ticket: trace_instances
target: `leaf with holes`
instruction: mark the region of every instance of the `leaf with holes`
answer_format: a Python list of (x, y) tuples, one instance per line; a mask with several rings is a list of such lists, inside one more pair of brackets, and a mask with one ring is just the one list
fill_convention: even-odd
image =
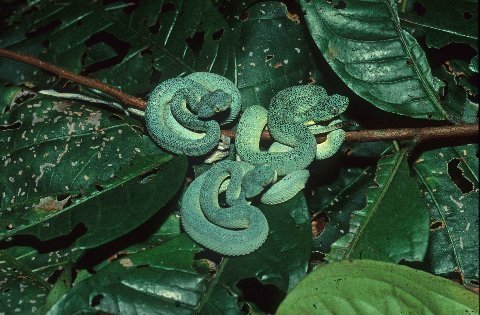
[(132, 313), (147, 314), (155, 314), (160, 310), (164, 313), (192, 313), (206, 290), (207, 286), (205, 277), (195, 272), (194, 265), (194, 255), (201, 250), (183, 233), (160, 246), (129, 255), (120, 257), (91, 277), (79, 282), (50, 309), (46, 314), (72, 314), (80, 311), (101, 312), (116, 314), (128, 314)]
[[(345, 144), (343, 149), (345, 153), (340, 160), (335, 161), (331, 159), (324, 162), (316, 167), (311, 169), (310, 184), (314, 186), (312, 190), (312, 196), (308, 198), (309, 208), (315, 211), (312, 221), (314, 236), (313, 242), (314, 250), (324, 254), (330, 251), (331, 244), (349, 231), (349, 223), (352, 212), (365, 206), (365, 196), (373, 181), (378, 160), (392, 150), (391, 144), (387, 142), (376, 142), (374, 143), (355, 143)], [(336, 164), (346, 165), (346, 167), (342, 167)]]
[(478, 177), (479, 164), (478, 159), (478, 145), (470, 145), (447, 148), (442, 148), (423, 153), (415, 163), (414, 168), (420, 182), (424, 187), (431, 218), (431, 223), (430, 227), (431, 235), (430, 245), (428, 254), (432, 272), (441, 275), (448, 275), (458, 272), (466, 284), (478, 286), (479, 268), (478, 245), (479, 247), (478, 222), (479, 218), (478, 207), (479, 182)]
[(465, 43), (478, 50), (478, 35), (477, 31), (478, 27), (478, 4), (476, 0), (462, 0), (453, 2), (446, 0), (407, 0), (398, 3), (398, 9), (401, 23), (403, 27), (415, 29), (415, 32), (423, 33), (426, 38), (426, 42), (429, 47), (440, 48), (451, 43)]
[(352, 214), (349, 232), (332, 245), (331, 251), (327, 256), (328, 261), (336, 261), (346, 259), (372, 259), (397, 263), (402, 260), (415, 261), (422, 261), (427, 249), (429, 233), (428, 226), (428, 210), (425, 202), (421, 197), (418, 186), (414, 179), (409, 176), (406, 150), (396, 154), (383, 157), (378, 161), (375, 180), (376, 186), (367, 191), (367, 203), (366, 207)]
[(414, 36), (421, 42), (425, 41), (427, 46), (431, 48), (429, 61), (432, 67), (432, 73), (446, 84), (441, 97), (456, 117), (460, 117), (463, 122), (475, 123), (477, 119), (478, 105), (474, 100), (478, 95), (478, 80), (474, 70), (469, 68), (470, 61), (478, 59), (478, 39), (477, 30), (479, 20), (471, 17), (477, 16), (478, 10), (476, 1), (457, 1), (453, 6), (451, 2), (442, 0), (436, 1), (423, 0), (419, 1), (403, 1), (398, 4), (401, 24)]
[(156, 213), (176, 192), (183, 180), (186, 170), (186, 158), (179, 157), (172, 160), (172, 156), (163, 152), (146, 136), (137, 130), (141, 125), (133, 119), (75, 102), (59, 101), (44, 97), (34, 97), (12, 107), (0, 116), (0, 120), (8, 127), (0, 133), (2, 148), (0, 175), (0, 189), (3, 193), (0, 209), (0, 239), (6, 239), (14, 235), (31, 234), (43, 241), (70, 233), (78, 238), (74, 245), (81, 248), (94, 247), (109, 241), (132, 230)]
[[(0, 47), (36, 56), (40, 58), (77, 73), (89, 74), (130, 94), (144, 95), (160, 81), (186, 73), (197, 71), (210, 71), (225, 75), (234, 80), (234, 68), (233, 37), (230, 29), (212, 2), (201, 2), (193, 0), (178, 2), (169, 2), (150, 0), (139, 3), (129, 2), (118, 2), (110, 3), (77, 1), (57, 3), (46, 1), (39, 1), (23, 6), (19, 6), (15, 15), (0, 32)], [(52, 88), (52, 78), (31, 66), (8, 60), (0, 60), (0, 80), (16, 84), (28, 81), (43, 88)]]
[(442, 84), (439, 80), (433, 77), (424, 52), (413, 37), (401, 28), (395, 5), (392, 0), (375, 0), (346, 2), (310, 1), (303, 0), (301, 4), (312, 36), (325, 58), (340, 78), (356, 93), (378, 107), (386, 111), (418, 118), (428, 118), (440, 120), (451, 118), (440, 98), (439, 94)]
[(313, 55), (307, 32), (306, 26), (299, 15), (288, 11), (286, 5), (280, 2), (261, 2), (247, 7), (241, 2), (231, 2), (227, 12), (238, 12), (238, 16), (231, 17), (230, 24), (233, 28), (238, 39), (236, 50), (236, 63), (238, 86), (242, 96), (242, 103), (244, 108), (254, 105), (259, 105), (267, 107), (272, 97), (282, 89), (294, 85), (318, 82), (324, 83)]
[(478, 296), (473, 293), (450, 281), (427, 273), (422, 271), (394, 264), (382, 262), (365, 260), (354, 260), (335, 263), (317, 268), (304, 279), (287, 297), (282, 303), (278, 311), (277, 315), (292, 314), (312, 314), (316, 313), (339, 314), (440, 314), (444, 315), (455, 314), (478, 314), (479, 310)]

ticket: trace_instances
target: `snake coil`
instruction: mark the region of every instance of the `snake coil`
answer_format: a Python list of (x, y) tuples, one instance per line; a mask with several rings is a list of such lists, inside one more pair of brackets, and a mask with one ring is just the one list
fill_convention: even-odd
[[(197, 243), (224, 255), (245, 255), (255, 250), (263, 244), (268, 234), (268, 222), (261, 211), (250, 204), (249, 199), (261, 194), (261, 203), (276, 204), (287, 201), (304, 188), (310, 174), (305, 168), (315, 159), (326, 159), (338, 151), (346, 136), (339, 119), (326, 124), (344, 111), (348, 105), (348, 98), (337, 95), (328, 96), (323, 87), (305, 85), (291, 87), (278, 92), (271, 101), (268, 111), (260, 106), (249, 106), (243, 114), (237, 127), (235, 145), (240, 161), (226, 160), (216, 163), (213, 167), (193, 181), (182, 197), (181, 218), (184, 229)], [(151, 94), (145, 114), (147, 129), (156, 143), (163, 148), (173, 153), (194, 156), (204, 155), (217, 146), (220, 138), (220, 125), (233, 121), (241, 110), (240, 93), (234, 84), (225, 78), (215, 74), (200, 72), (181, 78), (170, 79), (160, 84)], [(274, 142), (268, 150), (262, 150), (259, 145), (261, 134), (267, 125)], [(327, 141), (316, 145), (315, 134), (327, 133)], [(219, 123), (214, 118), (218, 113), (230, 110), (228, 116)], [(226, 206), (222, 206), (218, 196), (225, 191)], [(277, 176), (283, 177), (277, 182)]]
[[(219, 75), (203, 72), (189, 74), (184, 78), (175, 78), (167, 80), (158, 85), (150, 95), (145, 113), (146, 126), (150, 135), (159, 146), (173, 153), (194, 156), (204, 155), (216, 147), (220, 139), (220, 124), (225, 124), (234, 120), (241, 109), (240, 94), (236, 86), (229, 80)], [(229, 109), (231, 113), (219, 124), (215, 119), (205, 120)]]

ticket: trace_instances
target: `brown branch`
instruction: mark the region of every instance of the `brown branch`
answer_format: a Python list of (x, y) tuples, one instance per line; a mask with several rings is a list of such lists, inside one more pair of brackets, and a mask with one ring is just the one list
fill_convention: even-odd
[[(362, 142), (417, 139), (424, 140), (461, 137), (463, 138), (478, 137), (479, 127), (477, 124), (466, 124), (461, 125), (420, 128), (403, 128), (399, 129), (367, 130), (346, 132), (346, 141), (353, 142)], [(30, 64), (39, 68), (88, 87), (96, 89), (116, 98), (126, 105), (130, 106), (143, 110), (146, 108), (146, 102), (142, 99), (132, 96), (97, 80), (82, 76), (41, 60), (34, 57), (14, 52), (0, 48), (0, 56)], [(235, 132), (231, 130), (222, 130), (223, 134), (235, 139)], [(271, 138), (268, 132), (262, 133), (262, 140), (270, 140)], [(324, 136), (317, 136), (317, 142), (323, 142), (327, 138)]]
[(32, 65), (48, 72), (55, 74), (62, 78), (65, 78), (85, 86), (96, 89), (116, 98), (125, 104), (142, 110), (146, 109), (146, 101), (123, 92), (111, 86), (105, 84), (95, 79), (89, 78), (66, 70), (62, 68), (41, 60), (34, 57), (14, 52), (0, 48), (0, 56), (19, 61)]
[[(393, 129), (371, 130), (351, 131), (346, 133), (346, 137), (345, 141), (352, 142), (365, 142), (397, 140), (410, 140), (415, 138), (421, 140), (426, 140), (461, 137), (462, 138), (469, 138), (478, 137), (479, 133), (479, 124), (464, 124), (460, 125), (419, 128), (403, 128)], [(222, 130), (222, 133), (228, 137), (235, 138), (235, 132), (231, 130)], [(263, 131), (261, 138), (263, 140), (271, 140), (270, 134), (266, 131)], [(316, 136), (317, 143), (320, 143), (326, 140), (326, 136)]]

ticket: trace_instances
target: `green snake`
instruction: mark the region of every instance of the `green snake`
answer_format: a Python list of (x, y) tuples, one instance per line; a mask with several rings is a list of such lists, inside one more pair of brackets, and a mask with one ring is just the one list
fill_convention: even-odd
[[(348, 98), (337, 95), (329, 96), (322, 87), (311, 85), (288, 87), (275, 95), (270, 104), (268, 111), (260, 106), (250, 106), (243, 114), (238, 125), (236, 144), (237, 153), (241, 160), (257, 165), (270, 165), (280, 176), (287, 175), (272, 187), (262, 196), (261, 202), (269, 204), (275, 204), (283, 202), (291, 198), (304, 188), (309, 175), (305, 168), (315, 159), (326, 159), (338, 151), (344, 140), (345, 134), (341, 127), (341, 121), (336, 120), (325, 126), (321, 124), (334, 118), (346, 110), (348, 103)], [(261, 150), (259, 143), (261, 135), (267, 123), (271, 136), (275, 141), (268, 151)], [(317, 145), (314, 135), (320, 133), (328, 133), (326, 141)]]
[[(196, 72), (181, 78), (175, 78), (167, 80), (158, 85), (150, 95), (145, 113), (145, 120), (148, 131), (154, 141), (161, 147), (173, 153), (194, 156), (204, 155), (212, 150), (219, 142), (221, 133), (220, 124), (225, 124), (234, 120), (241, 109), (240, 94), (236, 86), (229, 80), (219, 75), (203, 72)], [(231, 113), (219, 124), (215, 119), (205, 120), (229, 109)]]
[[(265, 186), (274, 180), (275, 174), (272, 170), (268, 171), (264, 166), (257, 167), (245, 162), (225, 160), (218, 163), (205, 173), (195, 179), (183, 195), (181, 209), (181, 216), (182, 224), (186, 232), (197, 242), (208, 248), (225, 255), (235, 256), (248, 254), (262, 245), (268, 236), (268, 223), (262, 212), (257, 208), (249, 204), (247, 199), (255, 196), (261, 192)], [(225, 189), (227, 208), (219, 205), (219, 194)], [(223, 184), (228, 180), (227, 189)], [(247, 182), (245, 188), (245, 178), (249, 178)]]
[[(263, 244), (268, 234), (268, 223), (262, 212), (251, 204), (251, 199), (259, 195), (262, 203), (275, 204), (287, 201), (304, 188), (310, 174), (305, 168), (315, 159), (326, 159), (338, 151), (346, 136), (339, 119), (326, 124), (347, 109), (348, 98), (337, 95), (328, 96), (323, 87), (306, 85), (287, 88), (277, 93), (271, 101), (268, 111), (260, 106), (250, 106), (242, 115), (236, 130), (235, 148), (240, 161), (225, 160), (217, 163), (209, 170), (194, 180), (182, 196), (181, 217), (183, 228), (199, 244), (224, 255), (245, 255), (255, 250)], [(173, 153), (195, 156), (207, 154), (217, 145), (220, 138), (220, 125), (233, 121), (241, 109), (240, 93), (233, 83), (218, 75), (200, 72), (191, 74), (183, 78), (170, 79), (160, 84), (151, 94), (145, 114), (146, 124), (151, 136), (158, 145)], [(267, 125), (270, 133), (275, 141), (268, 150), (262, 150), (259, 145), (261, 134)], [(219, 123), (214, 119), (218, 113), (230, 110), (229, 116)], [(316, 143), (315, 134), (327, 133), (327, 140), (320, 144)], [(226, 206), (222, 206), (219, 197), (224, 191)]]

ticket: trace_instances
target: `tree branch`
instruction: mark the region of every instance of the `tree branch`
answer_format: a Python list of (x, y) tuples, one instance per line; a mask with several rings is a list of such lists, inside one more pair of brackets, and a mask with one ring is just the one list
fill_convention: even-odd
[(14, 52), (0, 48), (0, 57), (4, 57), (29, 64), (46, 71), (57, 75), (62, 78), (65, 78), (80, 84), (103, 92), (108, 95), (112, 96), (119, 100), (123, 103), (130, 106), (143, 110), (146, 108), (146, 101), (123, 92), (111, 86), (105, 84), (95, 79), (89, 78), (69, 71), (62, 68), (41, 60), (34, 57)]
[[(435, 127), (419, 128), (408, 128), (373, 130), (367, 130), (346, 132), (346, 141), (353, 142), (362, 142), (415, 139), (425, 140), (455, 138), (478, 138), (479, 128), (479, 124), (464, 124), (462, 125), (451, 125)], [(147, 102), (142, 99), (135, 97), (103, 83), (97, 80), (79, 75), (31, 56), (25, 55), (0, 48), (0, 56), (30, 64), (41, 69), (80, 84), (103, 92), (116, 98), (126, 105), (134, 107), (141, 110), (145, 110)], [(223, 134), (235, 139), (235, 132), (231, 130), (222, 130)], [(269, 133), (265, 131), (262, 134), (261, 140), (270, 140), (271, 138)], [(316, 136), (318, 143), (325, 141), (326, 136)]]
[[(453, 125), (435, 127), (415, 128), (382, 129), (380, 130), (366, 130), (346, 132), (346, 136), (345, 141), (350, 142), (366, 142), (381, 141), (404, 140), (410, 140), (416, 138), (420, 140), (427, 140), (453, 138), (471, 138), (478, 137), (479, 131), (479, 124), (463, 124), (461, 125)], [(235, 132), (231, 130), (222, 130), (222, 133), (228, 137), (235, 138)], [(271, 140), (270, 134), (266, 131), (263, 131), (261, 138), (263, 140)], [(316, 136), (317, 143), (320, 143), (326, 140), (326, 136)]]

